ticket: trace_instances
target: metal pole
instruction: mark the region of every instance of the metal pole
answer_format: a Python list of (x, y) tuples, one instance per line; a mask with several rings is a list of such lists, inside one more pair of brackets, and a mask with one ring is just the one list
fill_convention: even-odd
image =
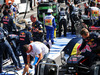
[(28, 0), (26, 0), (26, 4), (27, 2), (26, 7), (25, 13), (23, 19), (26, 17), (27, 10), (28, 8)]
[(44, 31), (45, 27), (44, 19), (45, 17), (45, 13), (43, 13), (43, 33), (45, 33), (45, 29)]

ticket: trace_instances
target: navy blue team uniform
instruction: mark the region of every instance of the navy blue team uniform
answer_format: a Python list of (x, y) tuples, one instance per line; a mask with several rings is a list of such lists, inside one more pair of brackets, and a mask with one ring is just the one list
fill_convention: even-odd
[(20, 49), (21, 50), (24, 61), (25, 64), (27, 64), (27, 55), (23, 50), (23, 45), (28, 44), (30, 44), (30, 41), (34, 40), (32, 39), (32, 35), (31, 32), (27, 31), (27, 29), (23, 29), (25, 30), (21, 30), (19, 34), (19, 37)]
[[(13, 28), (16, 32), (17, 29), (15, 23), (14, 24), (13, 19), (8, 13), (2, 17), (1, 21), (3, 24), (3, 29), (9, 31), (7, 32), (12, 33)], [(6, 12), (6, 11), (5, 10), (5, 12)]]
[(87, 45), (85, 44), (89, 45), (89, 46), (93, 52), (96, 52), (97, 50), (97, 54), (99, 52), (100, 54), (100, 50), (98, 50), (98, 48), (100, 45), (100, 38), (98, 38), (98, 34), (94, 33), (90, 33), (90, 36), (88, 38), (84, 39), (83, 40), (82, 45), (79, 50), (81, 50)]
[(20, 69), (21, 67), (22, 69), (22, 67), (19, 57), (20, 53), (19, 52), (19, 46), (18, 39), (19, 41), (19, 36), (14, 34), (10, 34), (7, 38), (7, 39), (11, 46), (18, 61)]
[(20, 66), (19, 65), (17, 60), (12, 49), (10, 45), (6, 39), (5, 34), (6, 36), (4, 29), (3, 30), (0, 26), (0, 73), (2, 73), (2, 67), (3, 57), (3, 53), (6, 51), (11, 57), (16, 67)]
[[(32, 29), (33, 39), (34, 41), (38, 41), (43, 42), (44, 38), (43, 40), (43, 30), (42, 23), (39, 21), (34, 22), (36, 23), (32, 23)], [(39, 31), (40, 29), (42, 32), (35, 31), (36, 27)]]
[(86, 51), (82, 53), (80, 54), (86, 57), (89, 57), (90, 60), (89, 60), (91, 64), (94, 60), (94, 58), (98, 58), (100, 57), (96, 54), (100, 53), (100, 38), (97, 37), (99, 36), (95, 33), (90, 33), (90, 36), (88, 38), (84, 39), (83, 40), (81, 47), (79, 49), (81, 52), (82, 48), (83, 50), (85, 46), (88, 45), (89, 45), (89, 46), (92, 51), (90, 52), (86, 50)]

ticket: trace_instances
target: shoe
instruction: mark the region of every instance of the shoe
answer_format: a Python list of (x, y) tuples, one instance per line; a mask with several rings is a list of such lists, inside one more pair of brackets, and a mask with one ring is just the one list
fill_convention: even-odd
[(32, 70), (33, 66), (32, 65), (29, 66)]
[(30, 9), (33, 10), (33, 8)]
[(33, 75), (31, 73), (27, 73), (26, 75)]
[(23, 69), (23, 67), (21, 66), (18, 67), (21, 69)]
[(52, 42), (52, 44), (53, 46), (54, 42)]
[(15, 71), (16, 70), (18, 71), (22, 69), (18, 67), (15, 67)]
[(11, 65), (14, 65), (14, 63), (11, 63)]

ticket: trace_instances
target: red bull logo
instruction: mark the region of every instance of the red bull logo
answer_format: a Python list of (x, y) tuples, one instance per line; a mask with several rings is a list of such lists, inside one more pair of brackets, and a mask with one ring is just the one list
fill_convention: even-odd
[[(81, 51), (82, 52), (86, 52), (87, 51), (91, 52), (91, 50), (89, 46), (90, 45), (86, 45)], [(78, 51), (81, 46), (81, 43), (77, 48)]]

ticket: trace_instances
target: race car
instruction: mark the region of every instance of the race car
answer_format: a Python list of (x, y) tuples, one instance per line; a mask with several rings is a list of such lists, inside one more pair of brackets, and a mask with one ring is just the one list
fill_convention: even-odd
[[(76, 75), (100, 75), (100, 63), (98, 59), (94, 57), (95, 60), (91, 63), (89, 61), (90, 58), (88, 57), (86, 57), (82, 55), (76, 55), (77, 50), (80, 46), (82, 42), (82, 38), (73, 38), (64, 48), (61, 52), (61, 60), (62, 64), (60, 65), (55, 63), (55, 60), (49, 59), (45, 58), (47, 59), (45, 59), (40, 63), (38, 71), (39, 71), (38, 74), (38, 75), (63, 75), (67, 74)], [(83, 49), (89, 49), (89, 46), (87, 46)], [(41, 73), (42, 70), (42, 74)]]
[[(94, 61), (90, 63), (89, 59), (90, 61), (90, 58), (88, 57), (86, 57), (82, 55), (76, 55), (77, 50), (81, 44), (82, 43), (82, 39), (80, 38), (73, 38), (67, 45), (63, 50), (64, 52), (63, 51), (64, 55), (62, 58), (63, 58), (62, 64), (63, 63), (65, 70), (66, 68), (66, 72), (67, 74), (82, 75), (100, 75), (100, 66), (99, 59), (95, 57), (94, 58), (95, 60)], [(88, 45), (82, 50), (84, 51), (86, 49), (90, 49)], [(62, 68), (63, 70), (63, 67)]]

